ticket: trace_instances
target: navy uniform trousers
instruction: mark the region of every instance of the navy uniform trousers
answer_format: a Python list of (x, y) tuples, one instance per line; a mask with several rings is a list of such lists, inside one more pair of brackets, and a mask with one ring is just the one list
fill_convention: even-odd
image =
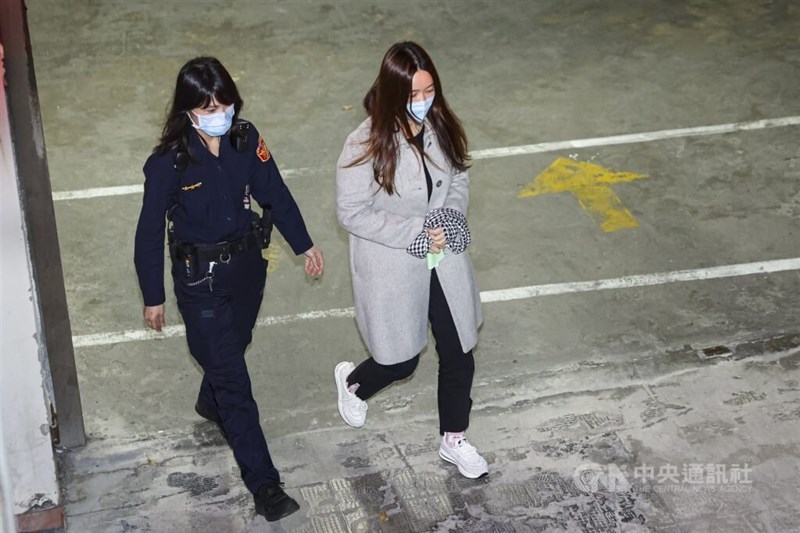
[(273, 464), (264, 434), (260, 425), (258, 409), (252, 394), (250, 379), (245, 360), (245, 350), (251, 341), (265, 286), (267, 261), (262, 258), (260, 250), (252, 249), (232, 257), (229, 263), (216, 262), (212, 270), (213, 278), (202, 281), (209, 270), (209, 262), (200, 262), (196, 279), (188, 280), (182, 270), (182, 264), (173, 262), (172, 274), (178, 306), (185, 325), (189, 350), (204, 372), (198, 401), (210, 411), (218, 413), (227, 439), (240, 469), (244, 483), (252, 493), (257, 493), (262, 486), (280, 484), (279, 473)]

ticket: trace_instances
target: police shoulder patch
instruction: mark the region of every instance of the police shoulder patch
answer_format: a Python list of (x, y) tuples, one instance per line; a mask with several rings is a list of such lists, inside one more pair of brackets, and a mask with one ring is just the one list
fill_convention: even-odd
[(256, 152), (258, 157), (261, 162), (267, 162), (271, 156), (268, 148), (263, 138), (264, 137), (259, 136)]

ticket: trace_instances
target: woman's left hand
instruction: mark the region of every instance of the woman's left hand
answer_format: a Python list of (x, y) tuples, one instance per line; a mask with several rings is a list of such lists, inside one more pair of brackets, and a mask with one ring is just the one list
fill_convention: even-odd
[(322, 252), (316, 246), (312, 246), (310, 249), (303, 253), (305, 260), (305, 271), (309, 276), (316, 277), (322, 275), (324, 267), (324, 261)]

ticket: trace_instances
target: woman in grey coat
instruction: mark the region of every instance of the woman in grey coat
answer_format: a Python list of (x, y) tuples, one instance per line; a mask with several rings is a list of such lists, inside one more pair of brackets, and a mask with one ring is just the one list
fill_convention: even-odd
[(372, 356), (356, 367), (352, 362), (340, 362), (335, 369), (339, 412), (348, 425), (359, 428), (365, 424), (368, 398), (393, 382), (411, 376), (427, 341), (427, 326), (430, 321), (439, 359), (438, 399), (441, 440), (439, 455), (456, 466), (464, 476), (475, 479), (488, 473), (487, 463), (465, 437), (471, 406), (470, 393), (474, 371), (473, 351), (482, 319), (479, 295), (466, 245), (471, 240), (465, 218), (469, 196), (467, 140), (462, 127), (445, 100), (436, 70), (428, 54), (418, 44), (406, 42), (393, 45), (384, 56), (378, 77), (363, 100), (369, 117), (348, 137), (337, 165), (337, 211), (339, 223), (349, 232), (350, 258), (357, 326)]

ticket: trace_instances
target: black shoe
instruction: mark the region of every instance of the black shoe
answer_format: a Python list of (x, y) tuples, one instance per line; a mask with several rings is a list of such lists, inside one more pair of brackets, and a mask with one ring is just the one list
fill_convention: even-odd
[(195, 410), (198, 415), (207, 420), (216, 424), (221, 433), (225, 436), (225, 432), (223, 427), (222, 422), (217, 412), (203, 405), (198, 401), (195, 405)]
[(254, 495), (255, 509), (256, 513), (265, 517), (267, 521), (277, 521), (299, 510), (300, 506), (296, 501), (285, 493), (281, 485), (264, 486)]

